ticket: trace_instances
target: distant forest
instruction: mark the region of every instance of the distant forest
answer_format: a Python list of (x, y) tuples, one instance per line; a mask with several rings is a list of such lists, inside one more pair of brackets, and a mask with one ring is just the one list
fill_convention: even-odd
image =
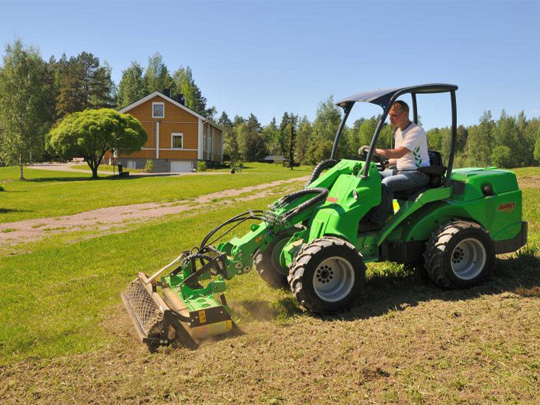
[[(149, 58), (145, 67), (135, 61), (122, 72), (120, 83), (116, 86), (111, 77), (111, 67), (91, 53), (82, 52), (77, 56), (43, 59), (38, 49), (24, 45), (19, 39), (6, 46), (0, 70), (0, 164), (20, 164), (55, 159), (44, 150), (48, 133), (68, 114), (87, 109), (110, 108), (122, 108), (157, 90), (170, 89), (173, 98), (180, 100), (189, 108), (220, 125), (225, 133), (224, 150), (225, 160), (235, 163), (263, 160), (267, 155), (283, 156), (285, 161), (312, 165), (329, 158), (334, 138), (343, 113), (331, 97), (320, 102), (313, 122), (292, 112), (284, 112), (279, 122), (275, 118), (265, 125), (259, 122), (254, 112), (247, 117), (236, 116), (230, 117), (224, 110), (219, 115), (216, 108), (208, 106), (207, 100), (195, 82), (191, 68), (185, 65), (170, 71), (159, 52)], [(458, 126), (455, 165), (459, 167), (470, 166), (495, 166), (505, 168), (528, 166), (537, 166), (540, 160), (540, 122), (539, 118), (527, 119), (523, 112), (515, 116), (509, 116), (503, 110), (498, 118), (494, 118), (490, 111), (485, 111), (475, 126)], [(356, 158), (359, 147), (370, 143), (378, 118), (374, 116), (356, 121), (344, 130), (338, 152), (339, 158)], [(427, 130), (429, 149), (440, 151), (446, 159), (450, 146), (450, 129), (446, 127)], [(384, 125), (378, 147), (391, 147), (393, 135), (390, 126)]]

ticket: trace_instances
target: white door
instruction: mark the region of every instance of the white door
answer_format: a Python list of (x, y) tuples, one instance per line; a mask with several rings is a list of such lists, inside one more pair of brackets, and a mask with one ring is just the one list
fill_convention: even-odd
[(191, 172), (192, 168), (192, 164), (191, 161), (172, 161), (171, 164), (171, 172)]

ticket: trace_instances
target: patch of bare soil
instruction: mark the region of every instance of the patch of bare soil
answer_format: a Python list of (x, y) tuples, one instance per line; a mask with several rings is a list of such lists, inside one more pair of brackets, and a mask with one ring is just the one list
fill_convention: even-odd
[(518, 177), (518, 182), (520, 189), (531, 188), (540, 188), (540, 177), (536, 176), (522, 176)]
[[(295, 185), (306, 181), (307, 177), (302, 177), (236, 189), (226, 190), (202, 196), (192, 200), (187, 200), (168, 203), (148, 203), (104, 208), (67, 216), (34, 219), (0, 224), (0, 245), (11, 246), (26, 242), (38, 240), (46, 236), (50, 235), (87, 229), (95, 230), (97, 234), (117, 227), (121, 224), (125, 225), (127, 221), (138, 222), (150, 220), (167, 215), (176, 214), (202, 208), (220, 199), (230, 199), (234, 197), (234, 202), (246, 201), (271, 195), (274, 187), (281, 185)], [(259, 193), (246, 196), (240, 195), (255, 192)]]
[(253, 403), (506, 403), (511, 402), (538, 403), (540, 383), (540, 324), (538, 320), (540, 301), (536, 295), (540, 280), (537, 270), (526, 264), (527, 269), (514, 271), (512, 259), (501, 264), (495, 277), (486, 285), (464, 291), (447, 291), (413, 280), (377, 279), (368, 283), (365, 296), (349, 311), (333, 317), (294, 316), (282, 324), (267, 319), (265, 306), (251, 302), (249, 307), (263, 313), (259, 320), (241, 328), (243, 333), (205, 342), (196, 350), (179, 347), (160, 348), (154, 355), (136, 341), (135, 332), (120, 303), (112, 307), (101, 325), (108, 331), (113, 343), (89, 353), (45, 360), (31, 359), (0, 368), (0, 396), (4, 403), (27, 402), (57, 403), (62, 402), (93, 403), (98, 402)]

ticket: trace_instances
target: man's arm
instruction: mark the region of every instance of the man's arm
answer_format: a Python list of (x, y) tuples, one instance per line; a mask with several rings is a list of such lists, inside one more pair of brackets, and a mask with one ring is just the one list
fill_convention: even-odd
[(390, 149), (375, 149), (375, 153), (380, 156), (387, 159), (398, 159), (402, 157), (411, 152), (409, 149), (403, 146), (398, 147), (400, 148)]

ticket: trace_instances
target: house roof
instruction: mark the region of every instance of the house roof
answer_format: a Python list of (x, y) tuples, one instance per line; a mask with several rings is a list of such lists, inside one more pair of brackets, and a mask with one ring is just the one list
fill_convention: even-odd
[(218, 125), (212, 121), (204, 117), (173, 99), (169, 97), (158, 91), (154, 91), (154, 92), (135, 102), (118, 111), (121, 113), (125, 113), (142, 104), (143, 104), (157, 96), (159, 96), (167, 101), (184, 110), (195, 116), (203, 121), (203, 122), (211, 125), (218, 129), (222, 130), (222, 128)]

